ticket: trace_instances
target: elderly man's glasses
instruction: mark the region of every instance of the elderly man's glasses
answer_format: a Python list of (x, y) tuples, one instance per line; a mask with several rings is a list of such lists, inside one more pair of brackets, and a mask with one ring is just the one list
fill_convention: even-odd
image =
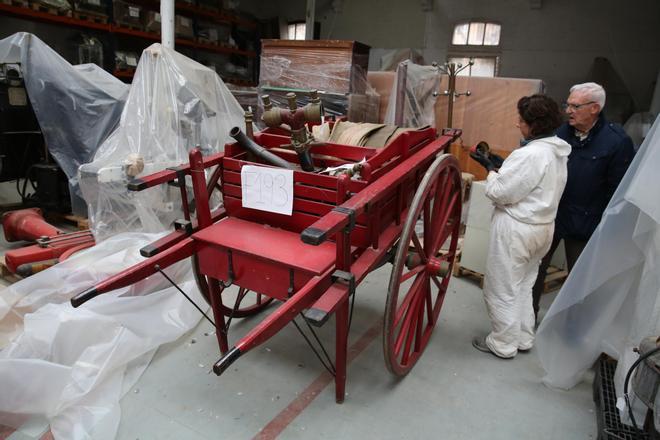
[(582, 107), (590, 104), (594, 104), (596, 102), (592, 101), (590, 101), (585, 103), (579, 104), (577, 104), (563, 103), (562, 107), (566, 110), (570, 110), (574, 111), (577, 110)]

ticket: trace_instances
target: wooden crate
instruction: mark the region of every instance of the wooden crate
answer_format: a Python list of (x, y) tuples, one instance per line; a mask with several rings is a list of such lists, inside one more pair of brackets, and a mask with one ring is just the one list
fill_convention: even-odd
[(276, 40), (264, 39), (262, 43), (262, 48), (260, 68), (260, 86), (267, 86), (309, 90), (314, 89), (329, 92), (343, 94), (351, 93), (364, 94), (366, 90), (369, 53), (369, 46), (353, 41), (329, 40)]

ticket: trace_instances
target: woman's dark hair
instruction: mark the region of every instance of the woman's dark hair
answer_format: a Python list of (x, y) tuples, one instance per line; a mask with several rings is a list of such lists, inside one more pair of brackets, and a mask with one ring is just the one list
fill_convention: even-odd
[(557, 103), (551, 98), (545, 95), (535, 94), (536, 95), (527, 96), (520, 99), (517, 104), (518, 113), (522, 119), (530, 128), (530, 137), (536, 137), (543, 135), (552, 135), (562, 122), (562, 114)]

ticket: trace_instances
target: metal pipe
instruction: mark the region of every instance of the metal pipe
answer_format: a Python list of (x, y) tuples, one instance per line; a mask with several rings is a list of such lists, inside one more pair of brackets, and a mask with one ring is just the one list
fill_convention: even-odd
[(175, 33), (175, 28), (174, 24), (175, 12), (174, 0), (161, 0), (160, 5), (161, 25), (162, 45), (169, 49), (174, 49)]
[(295, 170), (295, 168), (292, 164), (268, 151), (268, 150), (251, 140), (243, 133), (239, 127), (233, 127), (230, 132), (230, 136), (236, 140), (239, 145), (247, 151), (252, 153), (256, 156), (273, 165), (283, 168)]

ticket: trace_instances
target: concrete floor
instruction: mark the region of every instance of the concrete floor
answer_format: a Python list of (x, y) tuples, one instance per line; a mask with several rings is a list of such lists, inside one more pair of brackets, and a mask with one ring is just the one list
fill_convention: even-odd
[[(335, 404), (333, 382), (292, 325), (265, 344), (242, 357), (219, 378), (210, 369), (220, 355), (210, 325), (204, 320), (188, 335), (175, 343), (161, 347), (150, 366), (134, 388), (123, 399), (119, 439), (247, 439), (255, 437), (293, 439), (311, 438), (340, 439), (364, 438), (375, 439), (585, 439), (596, 437), (596, 425), (590, 378), (570, 391), (551, 390), (541, 383), (543, 372), (534, 350), (510, 360), (502, 360), (474, 349), (470, 343), (473, 336), (486, 334), (489, 325), (479, 286), (467, 279), (454, 279), (432, 339), (422, 358), (407, 377), (398, 380), (387, 371), (382, 356), (381, 327), (390, 265), (372, 274), (359, 286), (349, 344), (359, 344), (348, 370), (346, 402)], [(229, 338), (234, 341), (258, 322), (257, 317), (234, 322)], [(330, 321), (321, 329), (320, 334), (332, 354), (335, 322)], [(545, 295), (546, 307), (552, 295)]]
[[(269, 341), (242, 357), (219, 378), (210, 369), (219, 356), (219, 351), (209, 323), (202, 319), (196, 328), (177, 342), (161, 347), (143, 376), (121, 402), (122, 416), (117, 438), (121, 440), (170, 439), (281, 439), (528, 439), (585, 439), (597, 437), (590, 377), (570, 391), (551, 390), (541, 383), (543, 372), (534, 349), (511, 360), (502, 360), (474, 349), (471, 345), (472, 337), (487, 333), (489, 326), (481, 291), (476, 282), (467, 278), (453, 279), (434, 334), (423, 356), (409, 375), (402, 379), (395, 378), (385, 368), (382, 351), (382, 320), (391, 265), (385, 265), (366, 279), (358, 288), (349, 342), (353, 359), (348, 368), (347, 395), (344, 404), (336, 404), (331, 379), (294, 327), (290, 325)], [(234, 321), (230, 332), (230, 344), (258, 323), (264, 315)], [(44, 427), (36, 426), (31, 437), (28, 429), (11, 433), (0, 428), (0, 439), (19, 440), (50, 437), (42, 435)], [(330, 321), (318, 331), (329, 352), (334, 355), (334, 320)], [(544, 295), (542, 306), (545, 311), (554, 294)], [(17, 247), (0, 239), (0, 248)]]

